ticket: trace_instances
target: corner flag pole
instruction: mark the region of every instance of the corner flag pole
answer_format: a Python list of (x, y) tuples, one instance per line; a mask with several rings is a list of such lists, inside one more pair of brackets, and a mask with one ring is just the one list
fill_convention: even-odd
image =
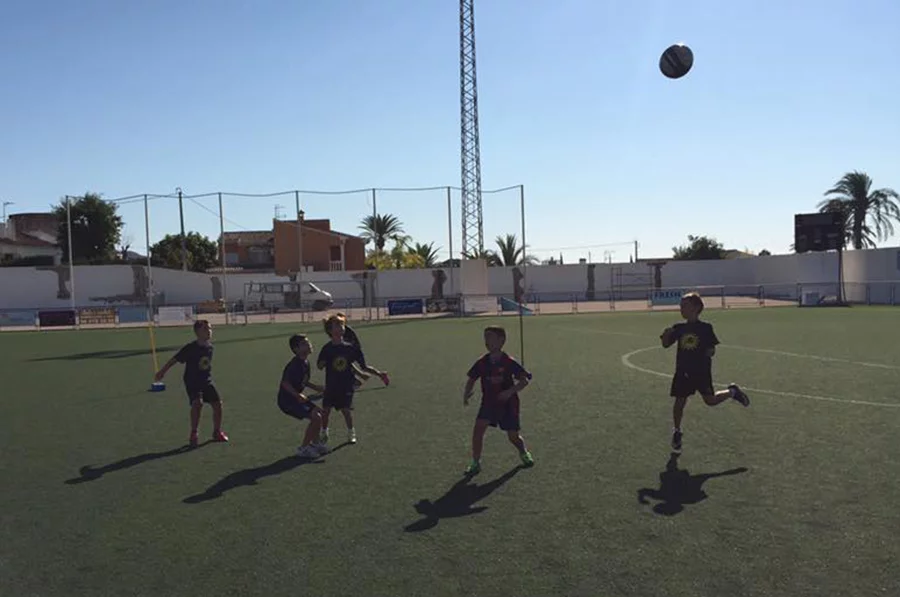
[(525, 230), (525, 206), (524, 185), (519, 185), (520, 199), (521, 230), (522, 242), (522, 289), (518, 300), (520, 343), (520, 356), (523, 367), (525, 364), (525, 349), (524, 330), (523, 313), (526, 289), (527, 289), (527, 278), (526, 274), (527, 268), (527, 248)]

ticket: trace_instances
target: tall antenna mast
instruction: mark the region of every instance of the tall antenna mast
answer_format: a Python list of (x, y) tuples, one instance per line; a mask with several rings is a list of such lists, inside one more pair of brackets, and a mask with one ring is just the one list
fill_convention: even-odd
[(461, 150), (462, 250), (463, 256), (477, 252), (480, 253), (484, 248), (480, 150), (478, 112), (474, 10), (474, 0), (460, 0), (460, 72)]

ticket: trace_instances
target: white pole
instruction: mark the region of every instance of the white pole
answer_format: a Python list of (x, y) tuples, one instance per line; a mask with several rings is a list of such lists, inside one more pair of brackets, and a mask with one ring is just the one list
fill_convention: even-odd
[(451, 187), (448, 186), (446, 190), (447, 200), (448, 226), (449, 251), (450, 257), (448, 264), (449, 273), (450, 291), (449, 295), (454, 297), (454, 283), (453, 279), (454, 275), (453, 260), (454, 256), (453, 247), (452, 211), (451, 203), (452, 203)]
[(296, 280), (297, 284), (297, 289), (300, 294), (300, 306), (301, 314), (303, 311), (303, 287), (302, 283), (303, 273), (303, 235), (302, 231), (303, 215), (301, 208), (299, 191), (295, 191), (295, 201), (297, 224), (298, 260), (298, 264)]
[(222, 287), (223, 303), (225, 310), (225, 324), (228, 325), (229, 321), (228, 311), (227, 280), (227, 269), (225, 248), (224, 241), (224, 217), (222, 197), (222, 193), (218, 192), (218, 197), (220, 232), (220, 246), (222, 273)]
[(75, 274), (73, 256), (72, 223), (71, 212), (71, 197), (67, 195), (66, 198), (67, 222), (68, 247), (69, 259), (70, 287), (70, 296), (71, 308), (73, 311), (73, 315), (78, 316), (74, 313), (76, 308), (76, 293)]
[(148, 325), (153, 325), (153, 308), (152, 304), (153, 290), (153, 285), (150, 236), (149, 218), (148, 197), (145, 193), (144, 198), (145, 224), (145, 246), (147, 262), (148, 282), (147, 295)]

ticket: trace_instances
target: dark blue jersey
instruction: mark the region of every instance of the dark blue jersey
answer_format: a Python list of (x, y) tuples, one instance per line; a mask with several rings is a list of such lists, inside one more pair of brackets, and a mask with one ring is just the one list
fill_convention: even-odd
[(359, 348), (343, 340), (340, 344), (328, 343), (323, 346), (318, 356), (317, 365), (325, 368), (326, 376), (325, 386), (327, 392), (352, 392), (354, 388), (355, 376), (352, 366), (354, 362), (363, 367), (366, 366), (365, 357)]
[(469, 370), (468, 375), (469, 379), (480, 379), (484, 403), (494, 402), (498, 394), (513, 387), (518, 379), (531, 379), (531, 374), (526, 370), (514, 359), (505, 353), (501, 353), (495, 360), (488, 353), (479, 359)]
[(701, 321), (685, 322), (676, 324), (672, 327), (674, 340), (677, 342), (676, 371), (681, 372), (692, 372), (708, 370), (711, 366), (712, 356), (712, 350), (719, 342), (711, 324)]
[(174, 358), (177, 362), (185, 364), (183, 377), (185, 385), (190, 388), (202, 387), (211, 383), (211, 376), (213, 352), (213, 346), (210, 344), (201, 344), (197, 341), (194, 341), (181, 348)]
[(295, 357), (285, 366), (279, 386), (278, 398), (279, 402), (284, 400), (289, 401), (296, 401), (296, 397), (288, 392), (282, 387), (282, 383), (286, 383), (298, 393), (302, 393), (306, 385), (309, 381), (310, 373), (309, 365), (307, 360)]

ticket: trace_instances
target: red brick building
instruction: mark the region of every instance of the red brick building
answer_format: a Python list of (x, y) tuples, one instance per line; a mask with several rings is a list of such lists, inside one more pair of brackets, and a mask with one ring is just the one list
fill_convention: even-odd
[[(297, 271), (301, 249), (298, 243), (298, 221), (273, 220), (273, 231), (224, 232), (224, 244), (227, 266), (253, 270), (269, 270), (283, 276)], [(302, 258), (305, 271), (357, 271), (365, 269), (365, 243), (361, 238), (331, 230), (330, 219), (306, 220), (302, 222)]]

